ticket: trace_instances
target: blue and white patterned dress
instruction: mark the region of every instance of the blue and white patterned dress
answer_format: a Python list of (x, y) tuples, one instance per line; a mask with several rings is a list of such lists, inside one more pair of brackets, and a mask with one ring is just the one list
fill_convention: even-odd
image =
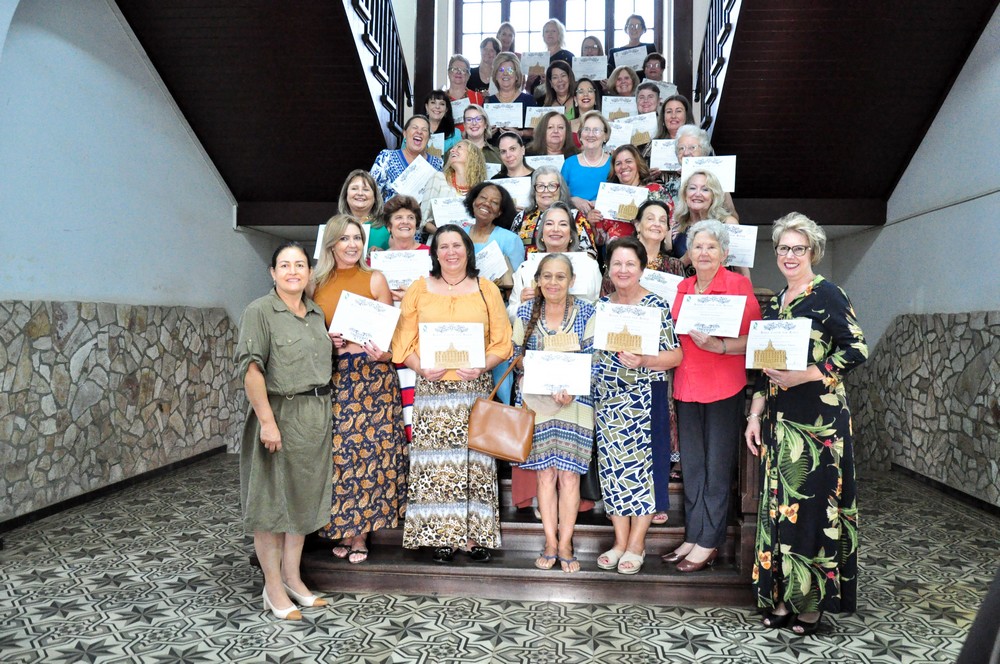
[[(628, 369), (619, 360), (616, 352), (594, 349), (596, 419), (599, 473), (606, 510), (610, 515), (627, 516), (650, 515), (669, 506), (669, 417), (666, 404), (668, 381), (673, 373), (652, 371), (645, 368)], [(657, 295), (649, 293), (637, 305), (658, 308), (662, 311), (659, 351), (668, 350), (678, 347), (668, 303)], [(599, 302), (610, 302), (609, 297), (604, 297)]]
[[(379, 152), (369, 172), (374, 177), (385, 202), (398, 193), (392, 188), (392, 184), (409, 165), (403, 155), (403, 150), (390, 150), (386, 149)], [(425, 158), (432, 167), (439, 171), (443, 170), (443, 160), (439, 157), (427, 154)]]

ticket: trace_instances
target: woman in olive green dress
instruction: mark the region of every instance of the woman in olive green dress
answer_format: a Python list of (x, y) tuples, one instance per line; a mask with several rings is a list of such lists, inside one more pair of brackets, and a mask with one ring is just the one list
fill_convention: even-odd
[(264, 575), (263, 606), (280, 619), (296, 620), (302, 617), (298, 607), (324, 606), (327, 602), (314, 596), (301, 581), (299, 567), (305, 535), (326, 525), (329, 517), (329, 481), (332, 471), (331, 428), (329, 409), (332, 348), (321, 309), (304, 294), (312, 263), (299, 243), (289, 242), (279, 247), (273, 255), (270, 272), (275, 284), (273, 292), (249, 304), (241, 319), (239, 340), (235, 358), (250, 406), (241, 442), (240, 475), (244, 529), (253, 533), (255, 549)]

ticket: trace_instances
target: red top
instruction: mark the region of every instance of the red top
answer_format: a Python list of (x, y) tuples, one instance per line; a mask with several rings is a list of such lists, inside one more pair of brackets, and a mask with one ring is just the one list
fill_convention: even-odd
[[(674, 398), (680, 401), (702, 403), (710, 403), (731, 397), (746, 388), (745, 354), (725, 355), (700, 349), (688, 334), (679, 334), (679, 338), (683, 352), (683, 360), (674, 372)], [(752, 320), (762, 319), (759, 305), (754, 295), (750, 280), (738, 273), (720, 267), (708, 288), (703, 294), (732, 295), (747, 295), (739, 336), (747, 335)], [(675, 321), (679, 319), (683, 299), (686, 294), (695, 294), (696, 275), (683, 280), (678, 287), (677, 296), (670, 313)]]

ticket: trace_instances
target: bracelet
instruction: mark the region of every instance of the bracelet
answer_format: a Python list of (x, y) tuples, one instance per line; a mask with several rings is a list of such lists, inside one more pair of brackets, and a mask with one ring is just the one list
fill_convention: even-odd
[(760, 414), (751, 412), (747, 415), (748, 420), (751, 419), (760, 419)]
[(727, 349), (726, 340), (723, 338), (721, 338), (722, 346), (722, 353), (720, 353), (724, 355), (727, 354)]

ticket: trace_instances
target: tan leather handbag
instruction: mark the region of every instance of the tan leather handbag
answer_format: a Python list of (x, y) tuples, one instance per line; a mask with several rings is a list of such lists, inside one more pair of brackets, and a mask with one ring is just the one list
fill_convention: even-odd
[(520, 361), (519, 357), (513, 361), (495, 386), (488, 398), (477, 398), (470, 413), (468, 440), (469, 449), (488, 455), (496, 459), (517, 463), (522, 463), (527, 460), (531, 450), (536, 413), (525, 406), (517, 407), (506, 405), (493, 400), (501, 384)]

